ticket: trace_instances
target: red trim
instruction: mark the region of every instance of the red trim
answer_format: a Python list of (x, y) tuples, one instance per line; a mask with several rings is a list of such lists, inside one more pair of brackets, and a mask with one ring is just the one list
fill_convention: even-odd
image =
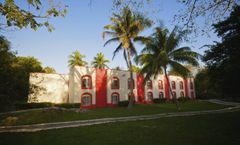
[(137, 89), (138, 101), (139, 103), (143, 103), (144, 101), (144, 88), (143, 84), (144, 80), (144, 76), (140, 74), (137, 74)]
[[(177, 99), (177, 96), (176, 91), (171, 92), (173, 93), (173, 96), (172, 97), (176, 97)], [(172, 99), (173, 99), (174, 98), (172, 98)]]
[[(111, 82), (111, 89), (115, 90), (119, 90), (120, 82), (118, 77), (112, 77)], [(113, 88), (113, 79), (116, 79), (118, 81), (118, 85), (117, 88)]]
[(118, 100), (119, 103), (120, 98), (120, 94), (117, 92), (113, 92), (110, 97), (111, 97), (111, 103), (110, 103), (107, 105), (111, 107), (118, 106), (118, 103), (117, 104), (113, 104), (112, 101), (112, 95), (117, 94), (118, 96), (117, 100)]
[(190, 80), (190, 89), (193, 90), (194, 88), (192, 80)]
[[(132, 96), (134, 97), (134, 101), (136, 102), (136, 96), (134, 92)], [(132, 92), (129, 92), (128, 95), (128, 100), (130, 100), (130, 95), (131, 97), (130, 93)]]
[(169, 89), (168, 83), (166, 77), (164, 77), (164, 84), (165, 88), (164, 86), (165, 90), (165, 96), (167, 100), (170, 100)]
[(107, 70), (105, 69), (96, 69), (96, 107), (106, 107), (107, 105)]
[(165, 98), (164, 93), (165, 92), (161, 91), (160, 90), (158, 98), (161, 98), (159, 97), (161, 93), (162, 94), (162, 98)]
[[(147, 82), (147, 88), (148, 90), (152, 90), (153, 88), (152, 80), (148, 80)], [(148, 85), (149, 81), (150, 83), (150, 85)]]
[[(147, 92), (147, 98), (146, 103), (153, 103), (153, 93), (151, 92)], [(151, 98), (152, 98), (150, 101), (148, 95), (151, 94)]]
[(188, 82), (186, 77), (184, 80), (185, 93), (186, 96), (189, 97), (188, 92)]
[[(89, 75), (83, 75), (81, 78), (81, 88), (84, 89), (92, 89), (92, 77)], [(85, 77), (89, 78), (90, 82), (90, 87), (88, 88), (83, 87), (83, 80)]]
[[(87, 92), (86, 92), (82, 94), (81, 97), (81, 103), (80, 108), (86, 108), (91, 109), (93, 107), (92, 104), (92, 94)], [(82, 101), (83, 95), (90, 95), (90, 105), (88, 106), (84, 106), (82, 105)]]
[(182, 90), (180, 93), (180, 97), (184, 97), (184, 92)]

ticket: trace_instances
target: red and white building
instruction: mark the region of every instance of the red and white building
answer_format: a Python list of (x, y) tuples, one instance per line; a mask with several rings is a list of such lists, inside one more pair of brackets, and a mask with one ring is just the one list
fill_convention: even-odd
[[(168, 100), (173, 99), (169, 93), (169, 88), (167, 84), (166, 79), (163, 75), (159, 75), (155, 78), (152, 78), (143, 85), (144, 76), (137, 73), (133, 73), (133, 81), (130, 80), (130, 73), (127, 71), (122, 71), (111, 69), (98, 69), (90, 67), (80, 67), (78, 66), (71, 69), (68, 75), (55, 74), (35, 73), (30, 74), (30, 82), (31, 86), (35, 86), (35, 90), (31, 91), (34, 93), (29, 94), (29, 102), (41, 102), (64, 103), (81, 103), (81, 107), (86, 108), (104, 107), (111, 106), (116, 106), (119, 101), (128, 101), (130, 94), (130, 83), (133, 82), (134, 90), (134, 95), (136, 103), (152, 103), (153, 99), (158, 98), (165, 98)], [(183, 78), (179, 76), (169, 76), (171, 86), (173, 93), (177, 98), (181, 97), (188, 97), (195, 100), (195, 91), (193, 78)]]

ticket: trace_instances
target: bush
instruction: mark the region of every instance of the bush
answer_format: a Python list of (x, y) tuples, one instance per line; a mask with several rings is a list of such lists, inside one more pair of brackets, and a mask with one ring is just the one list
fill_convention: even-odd
[(18, 119), (19, 118), (15, 117), (10, 116), (8, 117), (3, 120), (2, 119), (1, 125), (6, 126), (10, 126), (15, 125)]
[(24, 109), (30, 109), (39, 108), (54, 107), (70, 108), (80, 108), (80, 103), (67, 103), (57, 104), (49, 103), (43, 102), (45, 103), (19, 103), (15, 104), (16, 108), (17, 109), (21, 109), (19, 110)]
[(162, 103), (166, 102), (166, 99), (164, 98), (157, 98), (153, 99), (153, 102), (156, 103)]
[(185, 102), (189, 100), (190, 100), (190, 98), (186, 96), (184, 96), (177, 99), (177, 100), (181, 102)]
[(129, 101), (119, 101), (118, 104), (118, 106), (123, 107), (127, 107), (129, 103)]

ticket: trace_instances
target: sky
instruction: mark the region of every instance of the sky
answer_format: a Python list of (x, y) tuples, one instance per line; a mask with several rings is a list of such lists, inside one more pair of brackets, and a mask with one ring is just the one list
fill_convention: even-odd
[[(33, 56), (42, 62), (42, 66), (49, 66), (54, 68), (58, 73), (69, 73), (68, 63), (69, 55), (73, 52), (77, 50), (86, 57), (89, 67), (95, 55), (100, 52), (104, 53), (105, 57), (110, 60), (109, 67), (112, 68), (119, 66), (126, 69), (126, 63), (121, 52), (112, 61), (113, 52), (118, 44), (116, 43), (104, 47), (103, 44), (109, 37), (107, 37), (104, 41), (102, 37), (103, 27), (106, 25), (111, 23), (110, 18), (112, 14), (112, 0), (92, 0), (91, 6), (89, 4), (89, 0), (64, 0), (64, 4), (68, 5), (68, 14), (63, 18), (61, 17), (49, 19), (50, 23), (54, 26), (55, 30), (52, 32), (48, 32), (46, 28), (39, 28), (37, 31), (27, 28), (19, 30), (4, 32), (4, 34), (11, 43), (12, 50), (17, 52), (19, 56)], [(174, 0), (153, 0), (152, 7), (161, 9), (157, 14), (151, 15), (151, 18), (155, 19), (156, 18), (162, 21), (165, 27), (172, 30), (174, 26), (172, 23), (173, 17), (182, 6)], [(203, 54), (204, 49), (198, 49), (205, 44), (211, 44), (218, 39), (215, 34), (211, 33), (211, 37), (203, 36), (196, 37), (194, 42), (184, 42), (179, 46), (190, 46), (193, 50)], [(141, 34), (145, 36), (150, 35), (158, 24), (156, 24)], [(143, 47), (137, 43), (136, 47), (139, 53)], [(202, 22), (199, 19), (199, 26)], [(25, 4), (19, 4), (23, 6)]]

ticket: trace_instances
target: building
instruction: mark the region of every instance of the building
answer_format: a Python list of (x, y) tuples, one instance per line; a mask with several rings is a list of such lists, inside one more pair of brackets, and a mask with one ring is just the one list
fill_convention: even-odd
[[(81, 67), (77, 66), (71, 69), (68, 75), (57, 74), (35, 73), (31, 73), (30, 78), (30, 87), (31, 92), (28, 98), (28, 102), (40, 102), (63, 103), (81, 103), (81, 107), (86, 108), (104, 107), (111, 106), (116, 106), (119, 101), (125, 101), (129, 99), (130, 93), (130, 88), (131, 82), (133, 82), (134, 91), (134, 96), (136, 103), (152, 103), (153, 99), (158, 98), (165, 98), (168, 100), (173, 99), (169, 93), (169, 88), (165, 79), (164, 75), (159, 75), (155, 78), (152, 78), (143, 85), (144, 76), (137, 73), (133, 73), (133, 81), (130, 78), (130, 73), (126, 71), (110, 69), (98, 69), (90, 67)], [(177, 98), (182, 97), (188, 97), (195, 100), (195, 91), (194, 87), (193, 78), (183, 78), (179, 76), (169, 76), (171, 86), (173, 93)]]

